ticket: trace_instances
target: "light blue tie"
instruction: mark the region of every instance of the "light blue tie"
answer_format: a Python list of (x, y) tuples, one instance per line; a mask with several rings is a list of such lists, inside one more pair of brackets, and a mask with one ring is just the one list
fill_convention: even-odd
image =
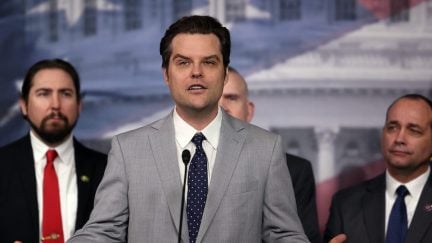
[(188, 180), (188, 184), (187, 205), (186, 209), (187, 213), (187, 220), (189, 233), (190, 243), (195, 243), (199, 230), (202, 216), (204, 211), (208, 190), (207, 160), (207, 157), (204, 151), (202, 145), (202, 141), (206, 139), (202, 133), (196, 133), (192, 139), (192, 142), (196, 145), (196, 150), (189, 167)]
[(386, 243), (404, 243), (406, 234), (408, 228), (407, 217), (407, 212), (405, 202), (404, 200), (405, 196), (409, 194), (409, 192), (405, 186), (402, 185), (397, 188), (396, 192), (397, 196), (396, 200), (392, 208), (389, 219), (386, 238)]

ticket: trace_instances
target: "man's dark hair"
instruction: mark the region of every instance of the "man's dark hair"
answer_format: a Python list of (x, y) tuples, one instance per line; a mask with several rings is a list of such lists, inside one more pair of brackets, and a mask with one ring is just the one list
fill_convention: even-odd
[(80, 85), (80, 79), (78, 73), (74, 67), (68, 62), (60, 59), (46, 59), (37, 62), (30, 67), (26, 74), (22, 85), (21, 94), (22, 99), (27, 102), (30, 90), (33, 83), (33, 79), (36, 74), (41, 70), (48, 69), (60, 69), (69, 74), (72, 80), (73, 80), (74, 86), (76, 90), (77, 96), (77, 101), (81, 100)]
[(230, 60), (230, 51), (231, 47), (230, 34), (228, 29), (222, 26), (220, 22), (216, 19), (212, 17), (208, 16), (199, 16), (195, 15), (193, 16), (189, 16), (183, 17), (171, 25), (166, 31), (160, 43), (160, 54), (162, 57), (162, 67), (167, 68), (169, 64), (169, 59), (172, 53), (172, 48), (171, 43), (175, 36), (182, 33), (191, 34), (212, 34), (216, 35), (219, 40), (221, 47), (220, 46), (223, 59), (224, 68), (228, 67)]

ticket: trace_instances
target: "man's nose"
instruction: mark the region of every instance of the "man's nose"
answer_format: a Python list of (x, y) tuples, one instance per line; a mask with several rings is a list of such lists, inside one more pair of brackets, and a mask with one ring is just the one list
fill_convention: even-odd
[(406, 140), (406, 131), (404, 129), (400, 129), (402, 130), (399, 130), (396, 136), (396, 138), (395, 142), (398, 144), (405, 144)]
[(54, 109), (59, 109), (61, 103), (60, 96), (58, 94), (54, 93), (51, 98), (51, 108)]
[(201, 78), (203, 74), (202, 73), (202, 68), (200, 64), (195, 64), (193, 65), (192, 74), (192, 78)]

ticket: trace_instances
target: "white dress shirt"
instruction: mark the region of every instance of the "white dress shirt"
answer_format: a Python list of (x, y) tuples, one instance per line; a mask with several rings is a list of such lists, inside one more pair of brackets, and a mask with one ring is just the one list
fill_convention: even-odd
[(392, 207), (397, 197), (396, 190), (400, 185), (404, 185), (408, 189), (409, 193), (405, 198), (405, 202), (407, 211), (407, 216), (408, 228), (413, 217), (419, 200), (423, 189), (426, 183), (430, 173), (430, 168), (428, 167), (427, 171), (418, 177), (411, 181), (405, 184), (403, 184), (398, 181), (389, 174), (387, 170), (386, 175), (386, 181), (385, 204), (385, 232), (387, 232), (388, 224), (389, 219)]
[(73, 137), (72, 135), (62, 144), (54, 148), (50, 148), (37, 138), (31, 130), (30, 134), (31, 142), (35, 164), (35, 169), (37, 188), (37, 195), (39, 215), (40, 237), (42, 237), (43, 200), (43, 184), (44, 170), (46, 163), (46, 152), (50, 149), (54, 149), (57, 151), (58, 155), (54, 162), (54, 166), (58, 177), (60, 196), (60, 202), (62, 219), (64, 238), (65, 241), (71, 237), (75, 231), (75, 227), (78, 199), (78, 192), (76, 174), (73, 141)]
[(206, 138), (206, 140), (204, 140), (202, 145), (207, 157), (208, 163), (207, 170), (208, 168), (208, 183), (210, 184), (212, 172), (214, 166), (220, 134), (220, 131), (222, 120), (221, 108), (219, 107), (217, 115), (202, 131), (198, 131), (196, 130), (182, 119), (174, 108), (173, 117), (177, 150), (178, 162), (180, 171), (180, 175), (182, 184), (183, 184), (184, 178), (185, 167), (181, 157), (183, 150), (188, 149), (191, 154), (191, 160), (195, 152), (196, 147), (191, 141), (193, 137), (197, 132), (201, 132)]

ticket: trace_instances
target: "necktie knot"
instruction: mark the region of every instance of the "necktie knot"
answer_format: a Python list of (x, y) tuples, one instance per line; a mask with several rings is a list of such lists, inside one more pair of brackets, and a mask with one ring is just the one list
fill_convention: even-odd
[(197, 133), (193, 136), (192, 140), (192, 144), (193, 142), (197, 148), (201, 148), (202, 146), (202, 141), (206, 139), (204, 135), (201, 133)]
[(399, 196), (397, 197), (401, 197), (403, 198), (409, 194), (409, 192), (407, 188), (403, 185), (402, 185), (398, 187), (396, 191), (396, 194)]
[(53, 150), (51, 149), (46, 152), (47, 164), (52, 164), (57, 156), (58, 156), (58, 152), (57, 154), (56, 150)]

